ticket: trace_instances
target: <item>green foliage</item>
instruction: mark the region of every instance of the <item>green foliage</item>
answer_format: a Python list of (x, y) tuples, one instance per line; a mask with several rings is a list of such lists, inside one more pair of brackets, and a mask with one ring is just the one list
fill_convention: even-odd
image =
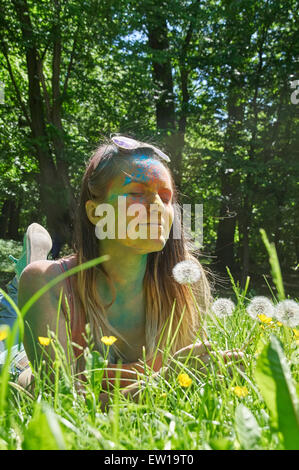
[(85, 373), (91, 388), (94, 393), (98, 393), (101, 391), (101, 387), (104, 369), (107, 365), (108, 362), (102, 357), (98, 351), (91, 351), (87, 348), (84, 352), (84, 355), (86, 363), (85, 367), (86, 371)]
[(261, 430), (253, 414), (247, 407), (242, 404), (239, 404), (236, 409), (235, 416), (236, 430), (239, 442), (242, 448), (245, 449), (250, 450), (255, 448), (259, 445), (261, 436)]
[(65, 450), (65, 443), (62, 431), (57, 417), (51, 408), (51, 407), (44, 403), (37, 403), (35, 406), (33, 415), (27, 426), (22, 444), (22, 450)]
[[(274, 284), (281, 300), (293, 286), (297, 296), (298, 276), (299, 245), (298, 240), (298, 106), (291, 103), (290, 79), (296, 80), (298, 47), (295, 0), (284, 2), (256, 0), (249, 2), (208, 1), (108, 0), (23, 2), (4, 0), (0, 8), (0, 81), (5, 84), (5, 101), (0, 106), (0, 281), (3, 288), (14, 270), (6, 255), (17, 256), (22, 244), (1, 239), (21, 240), (28, 224), (34, 221), (47, 226), (50, 219), (58, 220), (58, 209), (70, 207), (70, 201), (78, 196), (82, 176), (88, 156), (102, 138), (114, 132), (126, 133), (156, 143), (172, 154), (172, 168), (179, 171), (181, 203), (204, 203), (204, 262), (213, 263), (220, 231), (233, 219), (236, 223), (228, 234), (226, 246), (233, 246), (229, 273), (233, 272), (233, 263), (243, 274), (257, 275), (263, 274), (268, 263), (267, 254), (260, 242), (260, 227), (264, 227), (264, 236), (271, 264)], [(233, 378), (222, 370), (222, 380), (211, 373), (206, 381), (198, 376), (191, 392), (179, 389), (175, 376), (169, 384), (161, 378), (147, 384), (147, 401), (139, 407), (120, 398), (114, 402), (118, 415), (100, 413), (96, 396), (102, 373), (102, 358), (92, 350), (87, 355), (89, 387), (85, 402), (73, 389), (71, 381), (61, 380), (69, 371), (64, 370), (62, 361), (55, 364), (57, 375), (53, 393), (39, 381), (35, 394), (49, 403), (49, 394), (54, 397), (54, 411), (39, 403), (32, 407), (32, 398), (22, 390), (9, 391), (8, 367), (4, 368), (0, 404), (6, 417), (0, 428), (0, 448), (17, 448), (21, 441), (26, 448), (183, 448), (275, 448), (296, 446), (297, 401), (288, 364), (290, 352), (295, 351), (291, 336), (279, 333), (285, 352), (274, 338), (268, 343), (270, 329), (261, 330), (247, 318), (244, 303), (253, 290), (240, 293), (239, 284), (234, 284), (233, 291), (237, 299), (237, 315), (221, 325), (209, 322), (209, 332), (218, 347), (246, 348), (250, 361), (243, 376), (235, 368)], [(232, 399), (230, 387), (245, 380), (251, 392), (238, 407)], [(163, 111), (172, 104), (172, 129), (162, 127), (157, 118), (162, 104)], [(51, 174), (69, 194), (54, 190), (45, 196), (43, 190)], [(33, 78), (42, 103), (39, 115), (32, 107), (34, 94), (29, 96)], [(171, 78), (165, 99), (165, 80), (156, 80), (157, 71), (168, 68)], [(38, 71), (30, 76), (26, 53), (33, 49)], [(255, 376), (275, 428), (270, 430), (268, 417), (255, 384)], [(49, 198), (58, 198), (53, 214), (49, 214)], [(266, 342), (256, 368), (254, 354)], [(291, 282), (283, 284), (281, 271), (290, 273)], [(293, 376), (299, 378), (298, 364), (292, 363)], [(65, 425), (64, 436), (59, 430), (58, 415)], [(20, 15), (20, 7), (28, 7), (28, 15)], [(43, 430), (41, 444), (37, 442), (39, 427)], [(37, 116), (42, 132), (32, 122)], [(266, 242), (266, 232), (275, 245)], [(152, 32), (157, 44), (149, 41)]]
[[(162, 5), (156, 0), (138, 2), (134, 0), (88, 1), (25, 3), (32, 28), (24, 28), (25, 17), (20, 16), (20, 3), (4, 0), (1, 7), (0, 79), (5, 85), (5, 101), (0, 106), (0, 126), (2, 138), (0, 145), (0, 211), (11, 224), (0, 223), (7, 238), (21, 238), (28, 224), (33, 220), (48, 225), (50, 218), (47, 197), (42, 197), (42, 189), (50, 172), (48, 166), (53, 164), (54, 182), (63, 175), (63, 187), (69, 187), (70, 194), (58, 197), (66, 206), (78, 195), (82, 174), (89, 155), (102, 138), (113, 132), (123, 132), (161, 145), (173, 154), (171, 168), (178, 169), (182, 203), (204, 203), (204, 251), (209, 262), (214, 254), (220, 229), (228, 222), (220, 211), (237, 218), (229, 243), (234, 244), (233, 258), (228, 265), (250, 270), (260, 274), (267, 261), (259, 242), (259, 228), (263, 227), (274, 240), (283, 270), (295, 275), (291, 270), (298, 262), (299, 248), (296, 230), (299, 168), (297, 155), (298, 143), (298, 106), (291, 103), (290, 79), (296, 79), (296, 53), (298, 46), (295, 17), (296, 1), (282, 2), (233, 2), (195, 2), (173, 0)], [(34, 47), (39, 69), (37, 88), (40, 92), (43, 111), (38, 120), (44, 128), (42, 135), (37, 135), (32, 126), (34, 115), (28, 93), (30, 77), (25, 50), (30, 45)], [(159, 126), (158, 113), (172, 103), (174, 128), (166, 129)], [(162, 67), (170, 69), (169, 96), (164, 97), (166, 82), (160, 83), (156, 76)], [(39, 146), (47, 155), (44, 160), (38, 152)], [(157, 43), (150, 42), (151, 31), (157, 39)], [(11, 204), (8, 213), (4, 211), (8, 200)]]
[(281, 344), (279, 340), (273, 335), (270, 341), (263, 349), (258, 358), (254, 375), (263, 397), (271, 413), (272, 425), (282, 433), (284, 441), (285, 449), (299, 450), (299, 400), (288, 363)]
[[(140, 377), (140, 403), (122, 395), (118, 387), (109, 394), (110, 410), (103, 411), (100, 405), (101, 379), (106, 363), (104, 358), (89, 345), (84, 352), (87, 361), (85, 371), (87, 382), (80, 384), (80, 392), (76, 388), (75, 383), (78, 378), (65, 363), (66, 359), (54, 332), (50, 335), (56, 355), (53, 365), (54, 381), (47, 381), (42, 374), (42, 366), (36, 373), (35, 389), (30, 392), (10, 381), (5, 370), (1, 371), (2, 384), (5, 388), (5, 399), (2, 403), (2, 418), (0, 422), (0, 446), (4, 449), (117, 449), (130, 450), (147, 449), (168, 450), (212, 449), (219, 450), (296, 448), (297, 404), (290, 370), (280, 344), (276, 338), (271, 336), (272, 327), (262, 329), (246, 312), (246, 293), (234, 282), (234, 294), (237, 300), (234, 315), (217, 323), (208, 315), (207, 328), (212, 350), (220, 361), (220, 350), (241, 349), (247, 354), (242, 368), (239, 362), (231, 363), (229, 367), (212, 361), (204, 374), (193, 369), (194, 360), (180, 362), (181, 369), (192, 378), (192, 386), (185, 388), (179, 384), (177, 375), (174, 371), (167, 377), (162, 373), (154, 376), (150, 373)], [(285, 336), (283, 330), (277, 329), (276, 333), (287, 351), (292, 351), (291, 344), (294, 340), (291, 335)], [(248, 392), (242, 398), (234, 393), (235, 386), (245, 386)], [(298, 373), (298, 364), (292, 364), (293, 371)], [(256, 355), (262, 347), (262, 351), (256, 360)]]
[(265, 231), (262, 228), (260, 231), (261, 235), (269, 256), (269, 260), (271, 269), (272, 278), (274, 282), (277, 289), (278, 295), (279, 300), (285, 300), (285, 295), (282, 277), (280, 268), (280, 264), (277, 255), (276, 249), (274, 244), (269, 242)]
[(13, 255), (14, 257), (19, 258), (22, 252), (22, 244), (13, 240), (4, 240), (0, 239), (0, 271), (2, 272), (6, 272), (11, 273), (10, 276), (13, 275), (14, 271), (14, 263), (9, 259), (9, 255)]

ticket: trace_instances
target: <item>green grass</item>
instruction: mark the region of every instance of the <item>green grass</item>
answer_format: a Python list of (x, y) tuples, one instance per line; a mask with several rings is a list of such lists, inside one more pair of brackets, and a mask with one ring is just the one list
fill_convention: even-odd
[[(107, 412), (102, 412), (98, 398), (101, 388), (101, 375), (104, 362), (91, 349), (86, 352), (88, 357), (86, 375), (88, 379), (84, 394), (76, 392), (74, 375), (66, 363), (54, 333), (52, 335), (52, 344), (56, 351), (56, 360), (54, 366), (54, 384), (50, 385), (37, 373), (35, 391), (30, 393), (17, 388), (11, 376), (8, 384), (3, 371), (1, 377), (1, 387), (6, 387), (0, 413), (0, 449), (84, 449), (133, 450), (144, 449), (171, 450), (224, 449), (272, 449), (299, 448), (296, 443), (299, 438), (298, 383), (299, 375), (299, 363), (293, 357), (298, 348), (294, 330), (279, 326), (274, 322), (270, 327), (254, 320), (245, 312), (248, 302), (247, 291), (239, 288), (232, 279), (232, 293), (230, 297), (238, 307), (232, 316), (217, 322), (211, 315), (206, 319), (209, 339), (220, 362), (219, 366), (212, 359), (205, 375), (195, 371), (187, 364), (180, 364), (182, 370), (192, 378), (192, 384), (184, 389), (178, 382), (178, 370), (166, 378), (164, 374), (154, 376), (150, 373), (143, 377), (139, 404), (125, 398), (117, 388), (111, 395), (111, 406)], [(240, 349), (246, 353), (244, 370), (237, 364), (233, 363), (230, 368), (222, 363), (219, 350)], [(241, 399), (233, 392), (236, 386), (245, 387), (248, 393)]]
[(0, 288), (5, 289), (6, 285), (14, 275), (14, 264), (8, 257), (8, 255), (12, 254), (15, 258), (19, 258), (22, 252), (22, 243), (11, 240), (6, 240), (0, 239)]

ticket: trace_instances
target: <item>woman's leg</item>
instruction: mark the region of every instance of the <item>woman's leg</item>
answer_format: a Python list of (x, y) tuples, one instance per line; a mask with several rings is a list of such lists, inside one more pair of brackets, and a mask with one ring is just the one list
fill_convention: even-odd
[[(7, 286), (7, 293), (17, 305), (18, 299), (18, 282), (22, 272), (28, 264), (34, 261), (46, 259), (52, 247), (52, 241), (50, 236), (46, 229), (37, 223), (33, 223), (28, 227), (23, 240), (23, 251), (19, 261), (11, 256), (10, 257), (14, 262), (16, 275)], [(15, 310), (5, 297), (0, 293), (0, 327), (7, 324), (11, 329), (17, 317)], [(0, 341), (0, 353), (4, 348), (4, 342)], [(14, 345), (18, 343), (19, 338), (17, 333), (14, 341)]]

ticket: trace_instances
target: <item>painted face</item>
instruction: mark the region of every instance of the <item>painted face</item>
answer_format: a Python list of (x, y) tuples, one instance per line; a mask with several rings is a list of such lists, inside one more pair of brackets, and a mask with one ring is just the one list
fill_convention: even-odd
[(119, 175), (110, 184), (105, 203), (113, 207), (113, 212), (115, 219), (115, 239), (124, 245), (134, 248), (140, 253), (147, 253), (162, 250), (169, 236), (174, 217), (174, 213), (172, 201), (173, 197), (173, 190), (170, 176), (167, 170), (160, 162), (149, 156), (141, 154), (134, 154), (121, 165)]

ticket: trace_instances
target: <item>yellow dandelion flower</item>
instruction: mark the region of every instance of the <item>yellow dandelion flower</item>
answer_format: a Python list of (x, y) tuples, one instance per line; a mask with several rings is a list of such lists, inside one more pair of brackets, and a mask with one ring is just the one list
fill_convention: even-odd
[(262, 323), (264, 323), (268, 325), (271, 324), (272, 320), (272, 318), (271, 317), (267, 317), (267, 316), (263, 314), (259, 314), (258, 317)]
[(248, 395), (248, 391), (247, 387), (243, 386), (237, 386), (233, 388), (233, 390), (234, 394), (240, 398), (243, 398), (247, 396)]
[(4, 328), (6, 327), (0, 329), (0, 341), (1, 341), (5, 340), (8, 336), (8, 327)]
[(192, 383), (192, 379), (186, 373), (182, 373), (178, 375), (178, 379), (179, 383), (182, 387), (189, 387)]
[(43, 346), (48, 346), (50, 344), (51, 340), (50, 338), (44, 337), (39, 336), (38, 339), (39, 343)]
[(103, 336), (101, 339), (101, 340), (105, 345), (109, 346), (113, 344), (117, 339), (116, 337), (112, 336)]
[(281, 327), (283, 324), (282, 323), (278, 321), (276, 324), (277, 326)]
[(299, 330), (297, 329), (293, 329), (294, 337), (297, 339), (299, 339)]

